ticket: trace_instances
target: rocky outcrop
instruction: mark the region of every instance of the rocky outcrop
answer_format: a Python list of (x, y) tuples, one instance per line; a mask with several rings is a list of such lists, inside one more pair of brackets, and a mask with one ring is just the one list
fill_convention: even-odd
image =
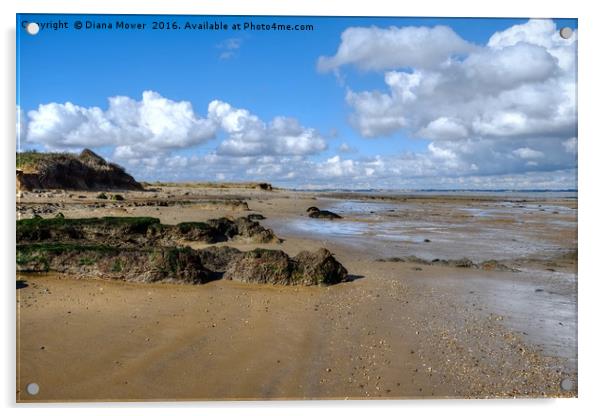
[(190, 284), (201, 284), (221, 278), (246, 282), (293, 285), (327, 285), (339, 283), (347, 277), (347, 271), (326, 249), (320, 249), (314, 253), (304, 252), (291, 259), (284, 251), (259, 249), (244, 253), (234, 248), (223, 246), (196, 250), (186, 247), (137, 248), (133, 247), (124, 249), (105, 245), (90, 245), (55, 243), (42, 243), (38, 244), (17, 245), (17, 272), (59, 272), (79, 278), (95, 277), (145, 283), (160, 282)]
[(114, 247), (99, 245), (55, 244), (34, 244), (17, 246), (17, 272), (45, 272), (52, 271), (77, 276), (81, 278), (92, 277), (97, 277), (147, 283), (156, 282), (167, 282), (193, 284), (205, 283), (213, 279), (210, 271), (203, 267), (202, 260), (196, 251), (189, 248), (125, 249), (119, 249)]
[(292, 258), (282, 251), (274, 250), (255, 249), (235, 258), (228, 266), (224, 274), (224, 279), (246, 282), (292, 285), (326, 285), (339, 283), (347, 277), (347, 271), (334, 257), (328, 250), (322, 248), (313, 253), (304, 251)]
[(60, 217), (56, 218), (39, 218), (25, 219), (17, 221), (16, 233), (17, 243), (56, 242), (75, 242), (111, 245), (119, 247), (136, 246), (175, 246), (181, 241), (195, 241), (207, 243), (216, 243), (235, 239), (243, 242), (267, 243), (280, 241), (274, 234), (272, 230), (265, 228), (258, 223), (245, 217), (238, 218), (234, 220), (227, 218), (212, 219), (206, 222), (187, 222), (174, 225), (161, 224), (159, 219), (149, 217), (111, 217), (72, 219)]
[(33, 152), (17, 153), (17, 163), (19, 167), (16, 174), (17, 190), (50, 189), (96, 190), (109, 190), (113, 189), (126, 190), (143, 190), (142, 185), (138, 182), (121, 167), (116, 164), (107, 162), (101, 157), (90, 150), (85, 148), (79, 156), (67, 153), (39, 153)]

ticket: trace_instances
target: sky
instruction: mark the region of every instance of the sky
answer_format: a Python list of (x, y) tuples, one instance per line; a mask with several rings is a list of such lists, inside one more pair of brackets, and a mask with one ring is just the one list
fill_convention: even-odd
[[(577, 189), (577, 21), (573, 19), (485, 19), (399, 18), (98, 15), (17, 15), (17, 149), (78, 152), (87, 147), (125, 168), (140, 181), (267, 181), (282, 187), (308, 189)], [(304, 30), (246, 29), (245, 23), (256, 25), (311, 25)], [(26, 22), (37, 22), (41, 29), (34, 37), (24, 30)], [(198, 29), (199, 24), (228, 24), (227, 30)], [(562, 26), (575, 29), (568, 40), (558, 35)], [(142, 29), (117, 28), (117, 22), (145, 25)], [(86, 28), (86, 21), (95, 26), (105, 24), (105, 28)], [(76, 30), (76, 21), (85, 26)]]

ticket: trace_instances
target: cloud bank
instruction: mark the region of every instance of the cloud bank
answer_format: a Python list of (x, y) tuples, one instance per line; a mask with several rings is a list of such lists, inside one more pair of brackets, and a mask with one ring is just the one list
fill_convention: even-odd
[(437, 160), (445, 166), (455, 166), (458, 174), (480, 173), (485, 175), (575, 168), (577, 116), (576, 101), (576, 31), (570, 40), (561, 39), (553, 21), (536, 19), (493, 34), (486, 46), (476, 46), (464, 41), (449, 28), (350, 28), (343, 32), (337, 53), (331, 57), (320, 57), (317, 69), (336, 71), (347, 65), (382, 73), (386, 91), (356, 91), (348, 87), (345, 99), (351, 109), (350, 122), (362, 137), (371, 138), (404, 134), (408, 136), (431, 141), (428, 148), (433, 160)]

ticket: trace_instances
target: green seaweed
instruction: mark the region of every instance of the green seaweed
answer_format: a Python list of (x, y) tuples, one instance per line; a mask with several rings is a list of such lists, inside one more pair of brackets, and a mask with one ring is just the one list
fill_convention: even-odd
[(196, 230), (209, 231), (211, 230), (211, 226), (206, 223), (202, 222), (183, 222), (178, 224), (177, 225), (178, 229), (180, 233), (185, 234), (186, 234), (196, 229)]

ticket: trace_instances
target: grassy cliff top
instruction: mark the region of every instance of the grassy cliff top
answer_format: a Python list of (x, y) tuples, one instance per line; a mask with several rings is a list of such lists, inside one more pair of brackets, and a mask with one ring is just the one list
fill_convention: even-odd
[(25, 151), (25, 152), (16, 152), (16, 168), (26, 171), (37, 170), (41, 165), (46, 163), (70, 159), (77, 159), (77, 155), (75, 154), (63, 152), (49, 152)]

